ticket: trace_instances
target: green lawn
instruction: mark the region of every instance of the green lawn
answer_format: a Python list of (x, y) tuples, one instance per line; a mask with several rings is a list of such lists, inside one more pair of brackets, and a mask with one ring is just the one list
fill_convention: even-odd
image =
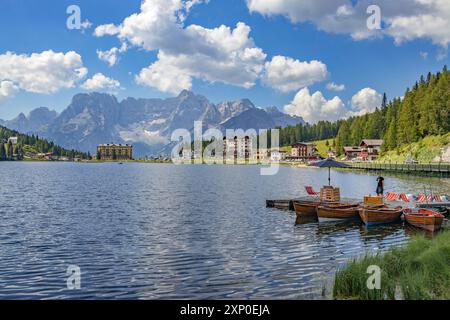
[[(319, 153), (322, 157), (327, 158), (328, 156), (328, 152), (330, 147), (331, 149), (333, 144), (333, 139), (330, 139), (326, 140), (322, 140), (313, 142), (316, 144)], [(329, 146), (326, 146), (326, 143), (328, 140)]]

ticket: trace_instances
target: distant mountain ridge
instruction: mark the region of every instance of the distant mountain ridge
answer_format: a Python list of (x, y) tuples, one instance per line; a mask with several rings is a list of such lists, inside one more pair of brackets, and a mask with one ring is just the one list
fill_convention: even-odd
[(74, 96), (69, 106), (59, 114), (44, 107), (34, 109), (27, 117), (22, 113), (14, 119), (7, 121), (0, 120), (0, 124), (11, 129), (30, 134), (37, 134), (67, 148), (95, 152), (97, 145), (103, 143), (132, 143), (135, 147), (135, 155), (140, 156), (156, 153), (169, 143), (171, 134), (176, 129), (183, 128), (189, 130), (193, 129), (194, 121), (202, 121), (205, 129), (209, 128), (228, 129), (267, 129), (305, 123), (303, 119), (283, 113), (274, 107), (266, 109), (257, 108), (250, 100), (246, 99), (215, 104), (202, 95), (197, 95), (190, 91), (184, 90), (176, 97), (165, 99), (143, 99), (127, 98), (119, 102), (115, 96), (103, 93), (78, 94)]

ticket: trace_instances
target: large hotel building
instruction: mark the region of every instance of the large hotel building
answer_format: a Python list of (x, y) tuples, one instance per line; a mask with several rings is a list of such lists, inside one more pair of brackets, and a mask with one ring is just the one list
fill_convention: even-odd
[(124, 145), (120, 144), (102, 144), (97, 147), (97, 160), (132, 160), (132, 146), (127, 144)]

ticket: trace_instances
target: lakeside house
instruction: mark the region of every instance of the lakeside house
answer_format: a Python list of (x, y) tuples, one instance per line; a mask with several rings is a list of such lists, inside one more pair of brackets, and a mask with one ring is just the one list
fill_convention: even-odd
[(293, 161), (297, 161), (306, 162), (318, 160), (320, 158), (318, 154), (318, 150), (316, 146), (316, 144), (309, 142), (298, 142), (300, 143), (296, 143), (291, 146), (291, 155), (286, 157), (286, 160)]
[(18, 137), (9, 137), (8, 142), (6, 143), (11, 143), (13, 145), (17, 145), (18, 141)]
[(124, 144), (102, 144), (97, 147), (97, 160), (132, 160), (132, 151), (133, 147), (128, 144), (122, 145)]
[(336, 159), (337, 155), (335, 151), (333, 150), (329, 150), (327, 153), (328, 158), (335, 159)]
[(274, 162), (280, 162), (286, 160), (287, 154), (289, 154), (285, 151), (281, 150), (273, 150), (270, 155), (270, 160)]
[(360, 147), (352, 146), (347, 146), (343, 148), (346, 159), (347, 160), (351, 160), (356, 159), (360, 156), (361, 152), (361, 148)]
[(383, 145), (384, 141), (380, 139), (365, 139), (361, 141), (360, 146), (348, 146), (344, 147), (344, 151), (346, 159), (347, 160), (373, 161), (374, 161), (379, 157), (381, 150), (381, 146)]

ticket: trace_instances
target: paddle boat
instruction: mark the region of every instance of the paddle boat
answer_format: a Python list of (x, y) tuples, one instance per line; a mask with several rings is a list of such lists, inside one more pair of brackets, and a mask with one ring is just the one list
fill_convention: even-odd
[(436, 231), (440, 229), (444, 220), (444, 216), (436, 211), (425, 209), (404, 209), (404, 216), (407, 223), (415, 227), (427, 230), (432, 232)]
[(308, 201), (298, 200), (293, 202), (295, 212), (296, 212), (297, 216), (302, 217), (317, 217), (317, 207), (322, 203), (318, 201)]
[(324, 204), (317, 207), (317, 214), (320, 221), (324, 220), (347, 219), (359, 219), (359, 204)]
[(362, 221), (368, 226), (383, 224), (392, 223), (400, 221), (401, 216), (403, 213), (403, 207), (399, 206), (394, 208), (390, 208), (385, 206), (383, 207), (377, 207), (363, 206), (359, 208), (359, 215)]

